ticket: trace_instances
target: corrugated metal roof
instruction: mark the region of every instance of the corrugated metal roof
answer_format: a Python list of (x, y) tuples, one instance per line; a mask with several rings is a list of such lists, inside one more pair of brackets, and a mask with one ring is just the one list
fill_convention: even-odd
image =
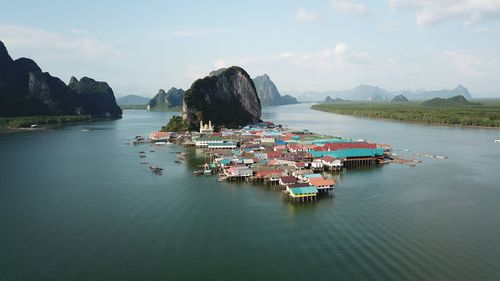
[(353, 149), (346, 149), (334, 151), (316, 151), (310, 150), (309, 153), (315, 158), (319, 158), (325, 156), (329, 156), (342, 159), (342, 158), (355, 157), (369, 157), (380, 156), (384, 153), (383, 149), (378, 149), (355, 148)]
[(309, 179), (314, 178), (320, 178), (324, 177), (320, 174), (305, 174), (304, 177)]
[(236, 143), (232, 142), (226, 142), (222, 143), (209, 143), (208, 146), (211, 147), (227, 146), (236, 146)]
[(318, 192), (316, 187), (312, 186), (306, 186), (308, 187), (304, 187), (290, 188), (291, 193), (292, 193), (295, 195), (300, 195), (305, 194), (316, 193)]

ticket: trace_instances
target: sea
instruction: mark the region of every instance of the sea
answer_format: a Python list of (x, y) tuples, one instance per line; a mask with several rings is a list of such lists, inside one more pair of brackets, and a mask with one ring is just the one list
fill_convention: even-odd
[[(125, 110), (122, 119), (112, 121), (88, 122), (40, 130), (0, 132), (0, 280), (377, 280), (500, 280), (500, 145), (493, 140), (500, 137), (500, 130), (426, 125), (360, 118), (310, 110), (310, 104), (263, 107), (263, 119), (295, 129), (307, 129), (313, 132), (390, 144), (398, 156), (422, 160), (414, 167), (395, 163), (348, 169), (330, 176), (337, 180), (335, 195), (307, 204), (293, 204), (285, 200), (279, 192), (268, 186), (243, 183), (217, 182), (214, 176), (193, 176), (193, 170), (204, 160), (201, 151), (176, 145), (129, 145), (130, 140), (137, 135), (145, 136), (164, 125), (175, 113), (152, 112), (140, 110)], [(148, 165), (158, 165), (164, 168), (162, 177), (152, 174)], [(188, 160), (182, 164), (174, 163), (178, 152), (187, 152)], [(446, 155), (447, 160), (417, 155)], [(142, 150), (146, 158), (138, 158)]]

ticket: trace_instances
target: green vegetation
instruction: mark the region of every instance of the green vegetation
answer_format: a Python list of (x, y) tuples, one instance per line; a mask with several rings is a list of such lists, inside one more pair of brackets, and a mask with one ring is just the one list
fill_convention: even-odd
[(181, 116), (173, 116), (170, 120), (167, 125), (162, 127), (161, 130), (163, 132), (184, 132), (184, 131), (188, 130), (188, 124), (186, 124)]
[(478, 103), (472, 103), (466, 100), (464, 96), (459, 95), (447, 99), (441, 98), (434, 98), (423, 102), (421, 106), (432, 107), (455, 107), (477, 105), (481, 105)]
[(35, 124), (39, 126), (42, 125), (55, 124), (59, 124), (73, 122), (87, 121), (93, 119), (88, 115), (66, 115), (62, 116), (36, 116), (20, 117), (16, 117), (0, 118), (0, 126), (4, 126), (10, 128), (27, 128), (31, 127), (31, 125)]
[(180, 89), (173, 87), (167, 92), (162, 89), (160, 89), (156, 95), (152, 99), (148, 101), (147, 105), (150, 111), (161, 111), (165, 112), (172, 111), (178, 111), (182, 110), (183, 102), (185, 91)]
[(414, 122), (432, 124), (471, 126), (500, 127), (500, 100), (481, 100), (481, 104), (477, 103), (468, 103), (467, 105), (455, 106), (425, 106), (420, 102), (397, 103), (391, 102), (346, 103), (336, 104), (317, 104), (312, 106), (312, 109), (328, 112), (362, 117), (392, 119), (393, 120)]
[(146, 110), (146, 105), (139, 104), (137, 105), (119, 105), (119, 107), (123, 110)]

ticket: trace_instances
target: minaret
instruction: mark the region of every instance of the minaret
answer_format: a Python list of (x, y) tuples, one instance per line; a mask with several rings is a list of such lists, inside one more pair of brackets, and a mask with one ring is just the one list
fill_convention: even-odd
[(203, 129), (203, 122), (204, 121), (200, 120), (200, 133), (202, 133)]
[(209, 130), (213, 130), (212, 124), (210, 119), (209, 121)]

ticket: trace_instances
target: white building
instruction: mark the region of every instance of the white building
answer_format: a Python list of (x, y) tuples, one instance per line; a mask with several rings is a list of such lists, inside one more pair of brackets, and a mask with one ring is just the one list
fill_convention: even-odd
[(195, 140), (195, 146), (198, 147), (208, 147), (209, 144), (215, 144), (219, 143), (220, 144), (224, 143), (224, 141), (222, 138), (210, 137), (212, 138), (206, 137), (200, 137)]
[(212, 124), (210, 120), (208, 123), (208, 124), (203, 125), (203, 121), (200, 121), (200, 133), (213, 133), (214, 129)]
[(209, 149), (236, 149), (237, 147), (237, 143), (233, 142), (223, 142), (221, 143), (208, 143), (208, 145), (207, 145)]

